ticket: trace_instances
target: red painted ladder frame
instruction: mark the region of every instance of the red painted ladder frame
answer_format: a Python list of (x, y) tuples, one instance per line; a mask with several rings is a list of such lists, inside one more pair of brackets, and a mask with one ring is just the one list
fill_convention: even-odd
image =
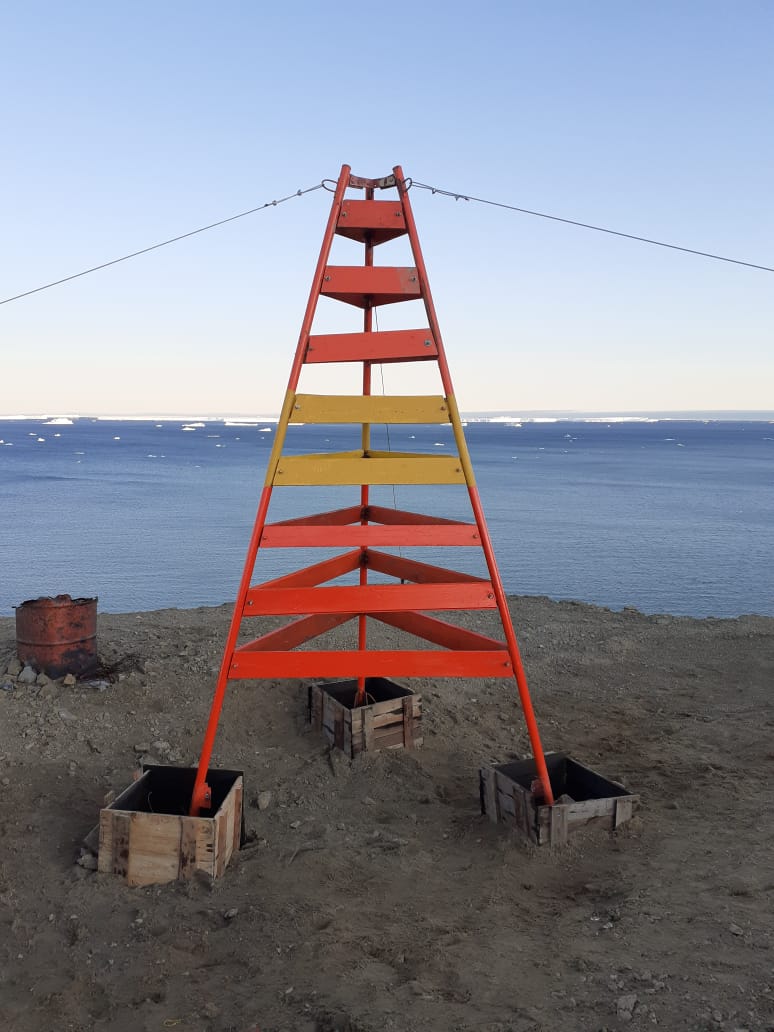
[[(361, 699), (367, 676), (514, 676), (545, 801), (552, 804), (553, 795), (523, 665), (473, 473), (409, 198), (410, 183), (397, 165), (392, 175), (376, 181), (354, 176), (346, 164), (339, 175), (271, 453), (205, 733), (190, 808), (192, 816), (210, 807), (211, 796), (206, 777), (229, 679), (344, 676), (356, 678)], [(376, 483), (458, 483), (467, 487), (475, 524), (371, 506), (368, 487)], [(391, 421), (452, 423), (458, 458), (375, 452), (370, 447), (370, 423)], [(266, 519), (275, 485), (360, 484), (360, 505), (267, 525)], [(382, 399), (371, 395), (371, 368), (374, 363), (436, 360), (444, 392), (444, 397)], [(294, 422), (360, 423), (362, 448), (359, 452), (288, 457), (283, 454), (287, 426)], [(299, 547), (353, 545), (352, 550), (253, 588), (250, 583), (260, 547)], [(490, 579), (478, 578), (375, 550), (376, 545), (479, 546), (483, 551)], [(343, 398), (297, 394), (303, 365), (343, 361), (363, 362), (362, 396)], [(319, 297), (327, 296), (364, 308), (363, 333), (312, 335), (312, 327)], [(429, 327), (419, 330), (375, 331), (372, 312), (376, 305), (422, 298)], [(506, 642), (471, 632), (422, 611), (498, 608)], [(440, 646), (440, 650), (368, 650), (366, 629), (369, 616)], [(296, 647), (354, 618), (358, 623), (358, 650), (293, 651)], [(377, 267), (372, 260), (375, 245), (407, 234), (415, 263), (411, 268)], [(238, 635), (244, 617), (279, 614), (300, 618), (237, 648)], [(335, 234), (365, 243), (363, 266), (334, 266), (327, 264)], [(360, 573), (356, 586), (320, 586), (356, 569)], [(368, 569), (394, 576), (400, 584), (368, 584)], [(375, 189), (397, 189), (397, 202), (374, 201)], [(344, 200), (348, 187), (365, 191), (365, 201)]]

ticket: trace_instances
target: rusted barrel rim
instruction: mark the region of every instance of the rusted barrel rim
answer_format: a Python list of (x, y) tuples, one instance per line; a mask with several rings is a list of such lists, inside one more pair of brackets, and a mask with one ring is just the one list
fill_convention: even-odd
[(28, 599), (13, 608), (18, 610), (27, 607), (56, 607), (85, 605), (98, 602), (97, 596), (87, 598), (81, 597), (73, 599), (69, 594), (61, 594), (54, 597), (49, 596), (45, 596), (34, 599)]

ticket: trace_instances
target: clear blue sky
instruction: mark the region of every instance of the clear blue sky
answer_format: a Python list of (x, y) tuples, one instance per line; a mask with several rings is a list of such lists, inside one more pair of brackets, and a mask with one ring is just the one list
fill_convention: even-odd
[[(482, 3), (439, 2), (361, 6), (308, 3), (17, 3), (0, 13), (0, 93), (2, 105), (0, 296), (10, 295), (334, 176), (344, 161), (365, 177), (386, 174), (398, 162), (417, 180), (773, 266), (774, 5), (769, 2)], [(632, 410), (772, 408), (774, 393), (774, 276), (415, 191), (411, 196), (462, 410)], [(122, 265), (0, 308), (3, 381), (0, 413), (270, 413), (279, 408), (330, 200), (322, 190)], [(423, 388), (388, 366), (384, 373), (388, 393)]]

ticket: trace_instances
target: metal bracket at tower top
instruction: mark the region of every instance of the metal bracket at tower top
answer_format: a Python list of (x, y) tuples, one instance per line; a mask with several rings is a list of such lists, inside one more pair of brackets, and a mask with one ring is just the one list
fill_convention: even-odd
[(349, 185), (351, 188), (364, 189), (386, 189), (396, 186), (396, 178), (394, 174), (378, 179), (371, 179), (350, 175), (349, 178)]

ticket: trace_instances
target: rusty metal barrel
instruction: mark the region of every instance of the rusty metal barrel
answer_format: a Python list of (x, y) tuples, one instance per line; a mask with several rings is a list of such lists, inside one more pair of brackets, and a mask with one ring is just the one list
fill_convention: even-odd
[(19, 660), (56, 679), (69, 673), (77, 676), (91, 673), (97, 666), (96, 638), (97, 598), (72, 598), (67, 593), (53, 597), (44, 597), (25, 601), (16, 608), (16, 631), (17, 653)]

